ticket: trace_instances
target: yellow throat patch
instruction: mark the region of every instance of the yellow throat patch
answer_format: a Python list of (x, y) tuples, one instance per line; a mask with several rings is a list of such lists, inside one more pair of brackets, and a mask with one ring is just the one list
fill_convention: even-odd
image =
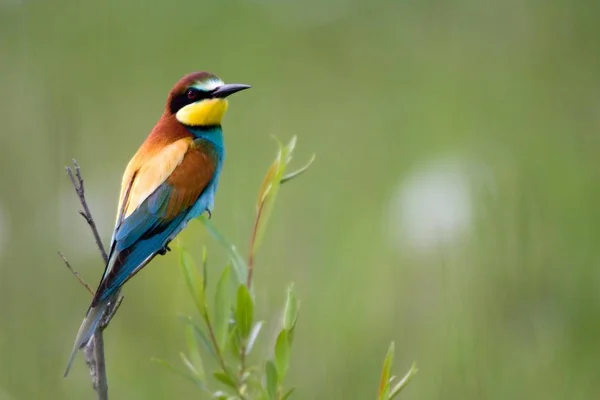
[(200, 126), (219, 125), (228, 107), (228, 103), (226, 99), (220, 98), (216, 98), (212, 99), (207, 99), (187, 105), (179, 110), (176, 114), (176, 119), (182, 124), (190, 126)]

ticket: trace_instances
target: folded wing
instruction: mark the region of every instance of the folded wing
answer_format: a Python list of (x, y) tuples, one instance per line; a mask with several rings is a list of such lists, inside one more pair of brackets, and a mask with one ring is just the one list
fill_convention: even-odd
[(109, 261), (91, 306), (93, 306), (108, 298), (130, 278), (153, 258), (181, 228), (187, 220), (189, 211), (202, 197), (203, 193), (213, 180), (217, 161), (216, 156), (207, 146), (197, 146), (191, 138), (183, 138), (163, 148), (150, 156), (136, 155), (128, 167), (124, 176), (119, 211), (109, 254)]

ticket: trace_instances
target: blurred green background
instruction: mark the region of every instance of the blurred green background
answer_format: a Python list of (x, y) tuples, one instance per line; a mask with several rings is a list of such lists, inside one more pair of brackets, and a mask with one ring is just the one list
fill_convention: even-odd
[[(104, 269), (63, 168), (75, 157), (83, 168), (91, 207), (105, 241), (110, 237), (123, 168), (160, 115), (169, 89), (183, 74), (197, 70), (212, 70), (226, 81), (253, 84), (253, 89), (232, 97), (225, 125), (227, 157), (212, 221), (246, 252), (258, 186), (277, 149), (271, 134), (285, 140), (298, 135), (297, 166), (315, 152), (318, 158), (309, 172), (283, 188), (257, 262), (258, 316), (274, 326), (289, 282), (294, 281), (302, 306), (288, 384), (297, 386), (296, 399), (374, 399), (380, 368), (389, 341), (396, 340), (396, 372), (401, 375), (415, 359), (421, 371), (401, 397), (408, 399), (600, 399), (600, 223), (600, 138), (600, 23), (600, 3), (589, 1), (394, 1), (370, 0), (78, 1), (0, 0), (0, 116), (2, 121), (0, 153), (0, 400), (95, 398), (81, 355), (68, 379), (61, 378), (73, 340), (90, 299), (55, 255), (60, 248), (93, 287)], [(114, 399), (203, 398), (194, 386), (149, 361), (154, 356), (177, 362), (185, 330), (176, 314), (192, 312), (192, 305), (174, 254), (156, 260), (126, 286), (124, 305), (106, 333), (109, 386)], [(197, 257), (203, 244), (208, 245), (212, 277), (216, 277), (227, 256), (196, 221), (180, 236)], [(268, 329), (262, 345), (273, 339)]]

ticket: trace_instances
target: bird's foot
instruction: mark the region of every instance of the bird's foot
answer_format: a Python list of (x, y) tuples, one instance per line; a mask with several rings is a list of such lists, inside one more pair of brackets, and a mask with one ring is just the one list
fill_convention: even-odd
[(206, 209), (206, 211), (208, 215), (208, 219), (211, 219), (212, 217), (212, 212), (208, 209)]
[(158, 254), (164, 256), (169, 251), (171, 251), (171, 248), (167, 245), (165, 245), (162, 249), (158, 251)]

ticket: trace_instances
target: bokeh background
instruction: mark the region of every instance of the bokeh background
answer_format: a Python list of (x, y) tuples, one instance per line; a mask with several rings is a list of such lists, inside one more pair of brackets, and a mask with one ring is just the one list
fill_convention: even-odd
[[(80, 162), (87, 182), (89, 200), (104, 240), (110, 238), (122, 169), (161, 114), (168, 90), (181, 75), (194, 70), (211, 70), (227, 81), (253, 84), (253, 89), (233, 97), (225, 123), (227, 157), (212, 221), (246, 252), (258, 186), (277, 148), (271, 134), (285, 140), (298, 135), (297, 165), (316, 153), (318, 158), (309, 172), (283, 188), (257, 262), (258, 316), (275, 325), (288, 283), (294, 281), (302, 306), (288, 383), (297, 387), (296, 399), (374, 399), (380, 368), (389, 341), (396, 340), (396, 373), (402, 374), (415, 360), (421, 371), (403, 394), (404, 399), (600, 399), (600, 211), (600, 73), (600, 3), (589, 1), (506, 0), (502, 1), (376, 0), (78, 1), (0, 0), (0, 346), (0, 400), (94, 399), (82, 356), (67, 380), (61, 375), (89, 298), (55, 254), (62, 249), (86, 280), (95, 287), (103, 267), (63, 168), (74, 157)], [(109, 386), (114, 399), (203, 398), (195, 387), (149, 360), (154, 356), (178, 363), (178, 353), (185, 348), (184, 328), (176, 314), (194, 311), (174, 254), (159, 258), (127, 285), (125, 302), (106, 334)], [(227, 259), (223, 251), (196, 221), (181, 236), (197, 257), (203, 244), (208, 245), (212, 278)], [(273, 336), (267, 330), (261, 343), (264, 349)]]

